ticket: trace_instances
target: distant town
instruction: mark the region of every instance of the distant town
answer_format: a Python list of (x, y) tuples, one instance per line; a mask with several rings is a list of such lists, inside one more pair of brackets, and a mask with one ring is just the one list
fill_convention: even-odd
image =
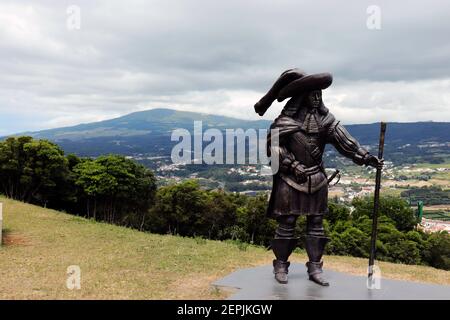
[[(419, 225), (421, 229), (428, 232), (446, 231), (450, 233), (450, 162), (436, 164), (426, 163), (421, 163), (406, 165), (395, 165), (390, 161), (386, 161), (382, 178), (382, 190), (383, 194), (400, 196), (409, 202), (412, 208), (416, 209), (419, 201), (424, 203), (424, 213)], [(271, 187), (272, 179), (269, 167), (257, 165), (216, 165), (210, 166), (173, 164), (169, 156), (149, 157), (142, 155), (128, 157), (138, 161), (151, 162), (156, 173), (160, 184), (168, 184), (178, 182), (187, 179), (197, 179), (205, 188), (225, 190), (250, 195), (255, 195), (260, 192), (269, 194)], [(327, 168), (327, 173), (332, 173), (337, 167), (340, 171), (340, 177), (332, 182), (329, 191), (329, 197), (333, 201), (349, 204), (356, 197), (363, 197), (374, 192), (374, 183), (375, 169), (367, 167), (359, 167), (343, 157), (333, 157)]]

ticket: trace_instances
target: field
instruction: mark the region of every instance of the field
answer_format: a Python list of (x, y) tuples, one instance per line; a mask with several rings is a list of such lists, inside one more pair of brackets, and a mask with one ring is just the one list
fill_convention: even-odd
[[(4, 205), (4, 244), (0, 249), (0, 299), (224, 299), (227, 293), (211, 289), (210, 283), (239, 268), (271, 263), (272, 253), (262, 248), (231, 243), (144, 233), (121, 227), (106, 224), (6, 199), (0, 198)], [(450, 285), (450, 272), (423, 266), (412, 266), (379, 262), (383, 277), (388, 278)], [(367, 260), (349, 257), (325, 256), (326, 268), (365, 276)], [(69, 265), (78, 265), (81, 269), (81, 290), (66, 289), (67, 269)], [(305, 263), (305, 253), (295, 253), (292, 260)]]

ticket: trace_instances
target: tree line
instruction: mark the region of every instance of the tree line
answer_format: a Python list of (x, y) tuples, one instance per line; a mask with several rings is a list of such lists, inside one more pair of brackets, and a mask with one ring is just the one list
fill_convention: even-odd
[[(110, 223), (126, 226), (149, 232), (221, 240), (231, 239), (241, 244), (250, 243), (267, 247), (275, 232), (276, 222), (266, 217), (267, 197), (264, 193), (253, 197), (219, 190), (205, 190), (194, 180), (186, 180), (180, 183), (157, 188), (154, 173), (142, 165), (120, 155), (106, 155), (95, 158), (80, 158), (74, 155), (65, 155), (59, 146), (46, 140), (37, 140), (30, 137), (13, 137), (0, 142), (0, 192), (7, 197)], [(417, 222), (415, 214), (406, 201), (398, 197), (381, 197), (380, 206), (379, 233), (377, 244), (377, 259), (386, 261), (410, 264), (423, 264), (450, 271), (450, 236), (446, 232), (429, 234), (416, 229)], [(373, 197), (354, 198), (351, 207), (331, 201), (324, 226), (326, 233), (331, 239), (326, 250), (327, 254), (345, 255), (368, 258)], [(297, 223), (297, 234), (303, 239), (306, 229), (306, 218), (301, 216)], [(298, 247), (303, 248), (303, 240)]]
[(450, 190), (444, 190), (438, 186), (424, 186), (422, 187), (412, 187), (410, 190), (402, 191), (400, 195), (404, 198), (408, 200), (412, 204), (421, 201), (427, 206), (431, 205), (450, 204)]
[(47, 140), (38, 140), (26, 137), (11, 137), (0, 143), (0, 192), (10, 198), (51, 208), (99, 220), (142, 229), (149, 209), (153, 203), (156, 190), (156, 180), (152, 171), (122, 156), (114, 155), (105, 155), (94, 159), (88, 158), (80, 158), (71, 154), (66, 156), (59, 146)]

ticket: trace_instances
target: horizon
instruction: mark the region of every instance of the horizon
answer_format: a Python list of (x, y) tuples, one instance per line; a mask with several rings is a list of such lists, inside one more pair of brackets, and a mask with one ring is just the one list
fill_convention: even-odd
[[(90, 122), (86, 122), (78, 123), (73, 125), (58, 127), (48, 128), (40, 129), (42, 130), (30, 131), (14, 132), (3, 134), (0, 137), (3, 138), (11, 136), (15, 136), (23, 134), (43, 132), (44, 131), (63, 129), (76, 127), (81, 125), (85, 125), (103, 122), (122, 118), (131, 115), (131, 114), (147, 112), (155, 110), (170, 110), (179, 112), (196, 113), (194, 114), (209, 115), (240, 120), (251, 122), (264, 121), (271, 122), (272, 120), (262, 118), (258, 119), (246, 119), (237, 117), (229, 116), (219, 115), (212, 113), (179, 110), (171, 108), (154, 108), (132, 112), (119, 116), (105, 119), (97, 121)], [(450, 123), (450, 121), (443, 121), (426, 120), (422, 121), (407, 121), (403, 122), (399, 121), (387, 121), (387, 123), (398, 123), (403, 124), (412, 123)], [(358, 125), (370, 125), (380, 123), (378, 122), (371, 122), (367, 123), (343, 123), (347, 126)]]

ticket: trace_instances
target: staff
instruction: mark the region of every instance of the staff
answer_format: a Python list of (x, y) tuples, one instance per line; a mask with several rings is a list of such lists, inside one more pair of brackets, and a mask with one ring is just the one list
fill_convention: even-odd
[[(378, 166), (376, 170), (376, 177), (374, 199), (374, 203), (373, 216), (372, 227), (371, 242), (369, 262), (369, 274), (368, 272), (369, 283), (372, 283), (373, 269), (376, 251), (377, 224), (379, 204), (379, 196), (381, 184), (381, 173), (382, 167)], [(380, 134), (379, 145), (378, 158), (381, 159), (383, 158), (384, 142), (385, 138), (386, 126), (386, 122), (381, 122), (380, 127)]]

